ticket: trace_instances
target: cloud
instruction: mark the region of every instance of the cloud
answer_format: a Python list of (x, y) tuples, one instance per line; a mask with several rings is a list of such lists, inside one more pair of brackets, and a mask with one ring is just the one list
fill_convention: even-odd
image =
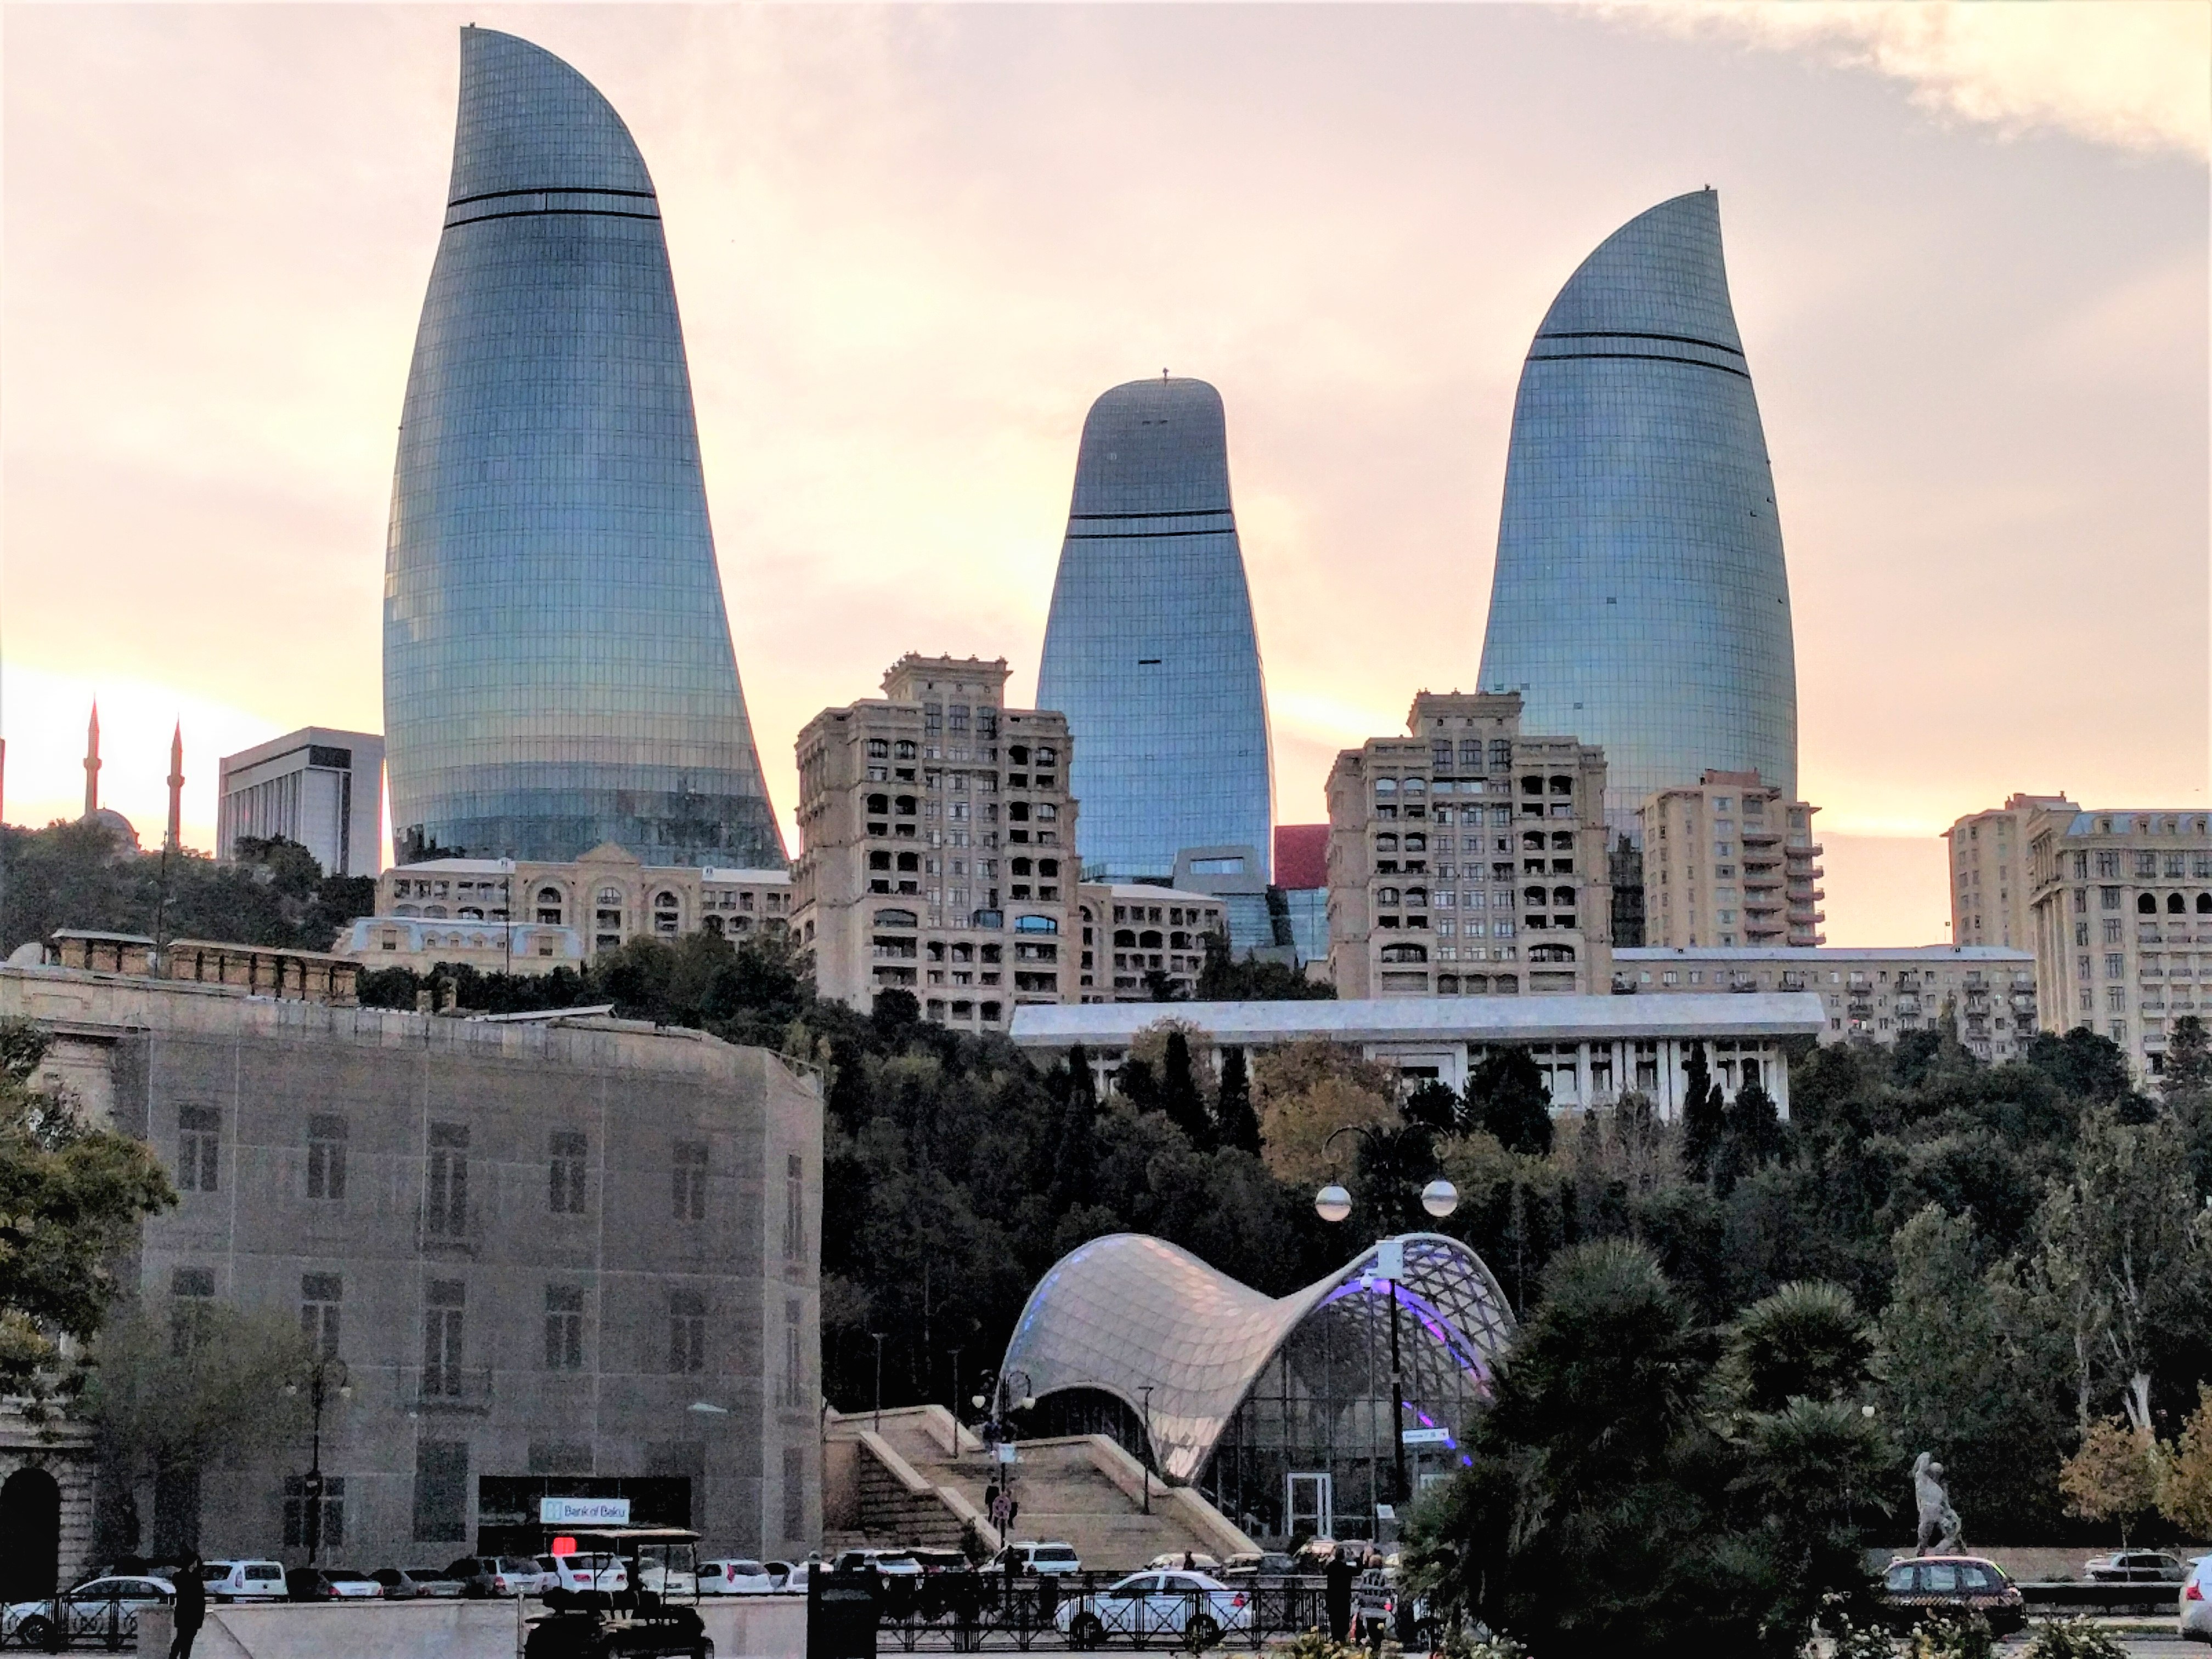
[(1606, 5), (1611, 15), (1686, 36), (1729, 36), (1766, 49), (1809, 51), (1832, 62), (1870, 69), (1912, 84), (1916, 102), (2014, 135), (2046, 126), (2125, 149), (2204, 157), (2212, 147), (2212, 8), (2161, 0), (2045, 0), (2034, 4), (1965, 3), (1962, 0), (1814, 0), (1780, 5), (1770, 0), (1660, 0), (1660, 3)]

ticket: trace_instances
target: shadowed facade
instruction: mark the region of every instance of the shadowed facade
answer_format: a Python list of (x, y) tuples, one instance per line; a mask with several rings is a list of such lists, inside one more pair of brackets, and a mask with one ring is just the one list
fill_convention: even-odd
[(1636, 835), (1635, 809), (1649, 793), (1714, 770), (1754, 771), (1789, 799), (1796, 792), (1796, 714), (1793, 636), (1783, 546), (1765, 437), (1727, 286), (1716, 193), (1707, 189), (1671, 199), (1638, 216), (1599, 246), (1559, 292), (1533, 341), (1516, 395), (1480, 681), (1484, 691), (1521, 693), (1528, 727), (1569, 733), (1606, 750), (1607, 817), (1615, 829)]
[(1094, 403), (1082, 432), (1067, 532), (1057, 572), (1040, 667), (1037, 706), (1066, 714), (1073, 739), (1072, 791), (1081, 804), (1079, 852), (1086, 878), (1170, 877), (1183, 848), (1249, 848), (1263, 872), (1272, 843), (1272, 764), (1262, 671), (1230, 492), (1223, 403), (1214, 388), (1200, 380), (1163, 377), (1115, 386)]
[(786, 860), (749, 729), (716, 564), (680, 323), (653, 185), (627, 129), (598, 90), (556, 57), (504, 33), (463, 29), (459, 107), (449, 202), (409, 374), (392, 506), (385, 600), (385, 704), (392, 819), (400, 862), (431, 851), (562, 861), (611, 841), (649, 863), (781, 867)]

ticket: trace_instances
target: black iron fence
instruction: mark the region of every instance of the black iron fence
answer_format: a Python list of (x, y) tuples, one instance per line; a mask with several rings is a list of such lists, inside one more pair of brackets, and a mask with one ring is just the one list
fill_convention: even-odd
[(79, 1646), (99, 1647), (112, 1652), (137, 1643), (139, 1611), (155, 1604), (143, 1596), (104, 1595), (83, 1597), (64, 1594), (35, 1604), (4, 1633), (7, 1644), (52, 1653)]
[[(1164, 1576), (1091, 1573), (1041, 1575), (979, 1571), (884, 1577), (871, 1586), (875, 1652), (967, 1652), (984, 1650), (1047, 1650), (1260, 1649), (1270, 1638), (1292, 1636), (1330, 1624), (1327, 1589), (1320, 1577), (1273, 1577), (1230, 1583), (1218, 1589), (1150, 1587)], [(1347, 1613), (1356, 1617), (1362, 1609), (1356, 1596)]]

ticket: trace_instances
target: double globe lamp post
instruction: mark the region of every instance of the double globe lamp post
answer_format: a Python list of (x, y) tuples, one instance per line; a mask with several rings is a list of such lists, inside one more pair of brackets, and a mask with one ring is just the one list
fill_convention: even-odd
[[(1404, 1270), (1405, 1235), (1378, 1240), (1376, 1268), (1362, 1275), (1363, 1289), (1371, 1289), (1378, 1281), (1386, 1286), (1389, 1308), (1390, 1380), (1394, 1448), (1393, 1504), (1407, 1502), (1411, 1497), (1403, 1425), (1404, 1401), (1398, 1293)], [(1333, 1225), (1345, 1222), (1351, 1215), (1353, 1202), (1348, 1190), (1334, 1177), (1315, 1194), (1315, 1211), (1322, 1220)], [(1441, 1220), (1455, 1211), (1460, 1196), (1451, 1182), (1439, 1175), (1424, 1187), (1419, 1196), (1422, 1208), (1430, 1217)], [(1382, 1133), (1376, 1126), (1348, 1125), (1334, 1131), (1323, 1143), (1323, 1153), (1341, 1136), (1351, 1133), (1370, 1143)]]

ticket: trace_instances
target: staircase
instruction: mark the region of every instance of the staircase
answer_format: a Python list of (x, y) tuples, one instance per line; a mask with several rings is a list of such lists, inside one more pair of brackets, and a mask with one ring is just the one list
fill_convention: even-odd
[[(1068, 1543), (1089, 1571), (1133, 1570), (1157, 1554), (1189, 1551), (1219, 1557), (1258, 1547), (1192, 1489), (1164, 1486), (1109, 1437), (1092, 1435), (1022, 1442), (1013, 1467), (1012, 1492), (1019, 1508), (1011, 1532), (1015, 1538)], [(957, 1548), (963, 1522), (972, 1521), (986, 1547), (995, 1551), (1003, 1541), (984, 1516), (984, 1491), (1000, 1471), (974, 1433), (957, 1424), (944, 1407), (904, 1407), (875, 1415), (830, 1416), (829, 1439), (853, 1443), (857, 1461), (857, 1526), (825, 1533), (824, 1549), (901, 1544)], [(1152, 1512), (1145, 1513), (1143, 1498), (1149, 1483)]]

